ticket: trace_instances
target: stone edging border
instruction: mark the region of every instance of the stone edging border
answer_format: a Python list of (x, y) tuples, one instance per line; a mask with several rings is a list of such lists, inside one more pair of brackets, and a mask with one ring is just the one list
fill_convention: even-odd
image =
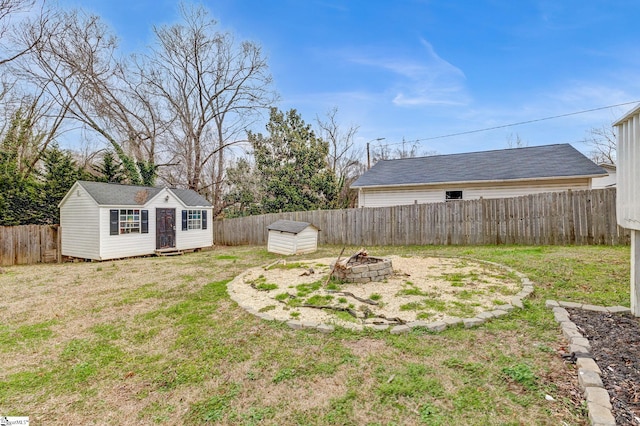
[[(493, 262), (475, 259), (467, 259), (495, 266), (514, 274), (520, 279), (522, 286), (521, 291), (511, 298), (510, 303), (496, 306), (494, 310), (481, 312), (474, 317), (470, 318), (447, 317), (440, 321), (431, 322), (421, 321), (416, 321), (392, 327), (388, 325), (366, 325), (366, 327), (375, 330), (389, 330), (391, 334), (399, 334), (406, 333), (417, 327), (422, 327), (434, 332), (440, 332), (451, 326), (462, 324), (466, 329), (478, 326), (491, 319), (506, 315), (515, 308), (523, 309), (522, 301), (534, 291), (534, 286), (527, 276), (509, 267)], [(259, 312), (251, 306), (244, 304), (236, 295), (234, 288), (235, 282), (241, 282), (243, 276), (249, 271), (244, 271), (227, 284), (227, 291), (231, 299), (247, 312), (266, 321), (280, 320), (267, 313)], [(329, 333), (335, 330), (335, 326), (328, 324), (321, 324), (309, 321), (289, 320), (285, 322), (291, 329), (314, 329), (323, 333)], [(342, 326), (360, 332), (365, 326), (356, 324), (352, 326)]]
[(580, 309), (598, 312), (613, 313), (628, 313), (631, 309), (620, 306), (607, 307), (569, 302), (546, 300), (546, 307), (552, 309), (555, 318), (561, 327), (562, 333), (569, 343), (569, 352), (575, 357), (578, 370), (578, 381), (587, 403), (588, 416), (592, 426), (616, 426), (615, 418), (612, 413), (612, 407), (609, 394), (605, 388), (601, 379), (602, 372), (590, 354), (591, 347), (589, 341), (580, 332), (575, 323), (570, 320), (570, 315), (565, 308)]

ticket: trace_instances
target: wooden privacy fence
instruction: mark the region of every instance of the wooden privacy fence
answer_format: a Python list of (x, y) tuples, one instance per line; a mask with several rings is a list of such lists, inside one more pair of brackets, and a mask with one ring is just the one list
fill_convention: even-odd
[(320, 228), (319, 243), (341, 245), (477, 245), (500, 244), (545, 245), (589, 245), (593, 244), (606, 245), (629, 244), (629, 231), (617, 226), (616, 215), (616, 188), (546, 193), (501, 199), (485, 199), (376, 208), (368, 208), (281, 213), (230, 219), (216, 220), (213, 225), (214, 243), (222, 245), (267, 245), (267, 226), (279, 219), (285, 219), (309, 222)]
[(0, 265), (5, 266), (20, 264), (47, 263), (60, 261), (60, 254), (59, 225), (23, 225), (21, 226), (0, 226)]

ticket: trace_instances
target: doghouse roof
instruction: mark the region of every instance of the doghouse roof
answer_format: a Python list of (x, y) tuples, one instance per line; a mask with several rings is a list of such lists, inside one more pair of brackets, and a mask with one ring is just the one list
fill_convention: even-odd
[(310, 223), (306, 222), (293, 221), (289, 220), (279, 220), (266, 227), (269, 231), (273, 230), (288, 233), (297, 234), (301, 232), (308, 227), (311, 226), (317, 230), (320, 230)]

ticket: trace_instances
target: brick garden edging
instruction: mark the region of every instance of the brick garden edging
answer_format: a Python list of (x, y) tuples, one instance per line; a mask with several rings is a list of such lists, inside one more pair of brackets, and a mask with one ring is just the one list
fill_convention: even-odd
[(569, 352), (575, 356), (578, 370), (578, 381), (587, 403), (588, 416), (592, 426), (616, 426), (615, 418), (612, 413), (612, 407), (610, 397), (601, 380), (601, 370), (593, 359), (590, 352), (591, 347), (589, 341), (580, 332), (575, 323), (570, 320), (570, 315), (565, 308), (590, 310), (590, 311), (610, 313), (623, 313), (630, 312), (630, 309), (621, 306), (607, 307), (569, 302), (546, 300), (546, 306), (552, 309), (555, 318), (561, 327), (562, 333), (569, 343)]

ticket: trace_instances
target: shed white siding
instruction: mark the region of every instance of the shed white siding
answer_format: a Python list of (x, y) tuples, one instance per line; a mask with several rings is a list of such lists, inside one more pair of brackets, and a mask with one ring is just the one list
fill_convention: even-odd
[[(102, 206), (100, 217), (100, 232), (102, 243), (100, 256), (101, 260), (152, 254), (156, 251), (156, 208), (176, 209), (176, 221), (175, 242), (177, 250), (188, 250), (213, 246), (213, 232), (211, 226), (212, 209), (200, 207), (186, 207), (172, 194), (165, 190), (161, 192), (155, 197), (142, 207), (134, 207), (143, 210), (148, 210), (148, 226), (149, 232), (144, 234), (139, 233), (129, 234), (110, 235), (109, 216), (111, 209), (132, 208), (131, 206)], [(209, 223), (207, 229), (193, 230), (182, 230), (181, 223), (181, 211), (190, 210), (206, 210)]]
[(445, 197), (446, 191), (463, 191), (463, 200), (472, 200), (482, 198), (488, 199), (497, 198), (507, 198), (539, 193), (564, 191), (568, 189), (577, 190), (590, 189), (590, 178), (583, 178), (579, 179), (549, 180), (539, 180), (497, 183), (477, 183), (442, 185), (427, 185), (411, 187), (363, 188), (359, 190), (358, 207), (386, 207), (390, 206), (442, 202), (446, 201)]
[[(176, 248), (179, 250), (188, 250), (205, 247), (209, 247), (213, 246), (213, 233), (212, 224), (213, 220), (212, 216), (213, 212), (213, 208), (195, 207), (181, 207), (176, 210), (177, 215), (176, 234)], [(182, 230), (180, 219), (182, 210), (200, 210), (207, 211), (207, 229), (187, 230)], [(153, 225), (155, 233), (155, 207), (154, 210), (154, 221)]]
[[(155, 211), (146, 207), (132, 206), (116, 206), (104, 207), (100, 207), (100, 231), (101, 247), (99, 260), (104, 260), (153, 254), (155, 250)], [(149, 210), (149, 233), (137, 233), (110, 235), (110, 209), (121, 209), (119, 208)]]
[(98, 205), (82, 187), (76, 184), (71, 190), (66, 199), (60, 208), (60, 229), (62, 234), (61, 245), (61, 255), (66, 256), (94, 259), (100, 259), (100, 243), (101, 239), (99, 209)]
[(619, 225), (627, 229), (640, 230), (640, 198), (638, 191), (640, 179), (640, 106), (632, 111), (626, 116), (615, 124), (617, 129), (617, 221)]
[(302, 254), (317, 251), (318, 229), (312, 226), (309, 226), (297, 234), (274, 230), (269, 230), (267, 251), (269, 252), (286, 255)]

